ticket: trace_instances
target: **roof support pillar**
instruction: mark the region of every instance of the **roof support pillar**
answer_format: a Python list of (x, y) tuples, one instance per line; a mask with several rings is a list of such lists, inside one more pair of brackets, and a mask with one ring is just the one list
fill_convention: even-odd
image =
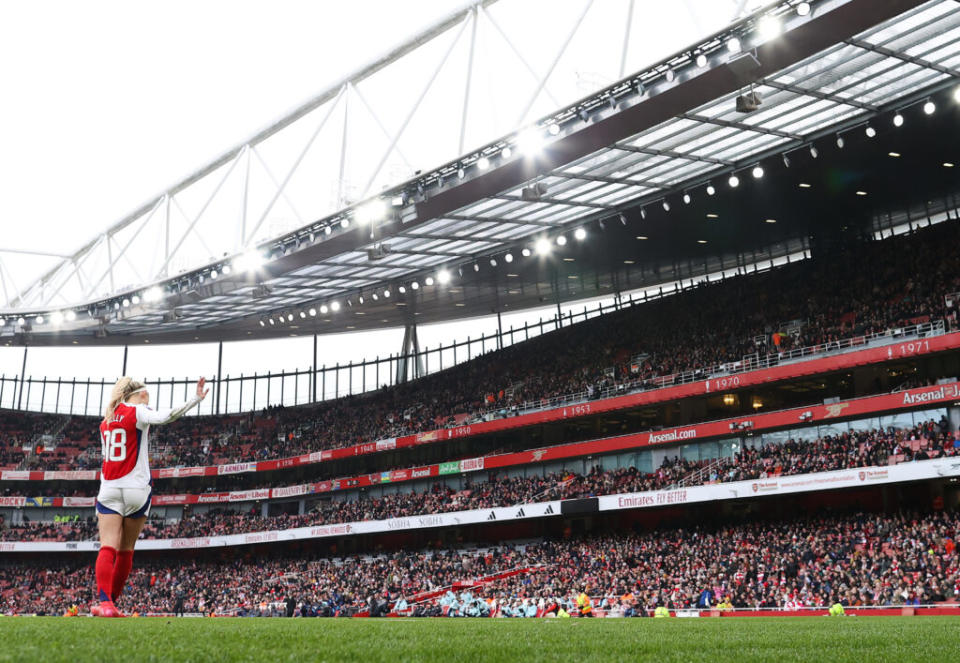
[(403, 340), (399, 359), (396, 371), (396, 385), (421, 377), (425, 374), (415, 323), (408, 323), (405, 327)]

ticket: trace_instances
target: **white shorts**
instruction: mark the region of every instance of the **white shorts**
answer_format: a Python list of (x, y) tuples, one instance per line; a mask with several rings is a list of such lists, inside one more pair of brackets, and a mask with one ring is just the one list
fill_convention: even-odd
[(96, 502), (97, 513), (120, 515), (126, 517), (137, 518), (149, 515), (152, 492), (152, 487), (148, 486), (141, 488), (127, 488), (105, 487), (101, 486)]

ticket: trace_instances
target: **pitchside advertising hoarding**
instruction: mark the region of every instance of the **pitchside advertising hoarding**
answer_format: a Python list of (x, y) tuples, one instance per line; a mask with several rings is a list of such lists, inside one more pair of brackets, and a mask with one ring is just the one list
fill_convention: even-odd
[[(887, 467), (870, 467), (674, 489), (603, 496), (589, 499), (593, 511), (610, 511), (691, 504), (708, 501), (717, 501), (818, 491), (960, 476), (960, 457), (947, 458), (913, 462)], [(589, 500), (565, 500), (474, 510), (297, 528), (288, 530), (183, 539), (145, 540), (138, 542), (138, 550), (153, 550), (218, 547), (301, 540), (497, 522), (557, 516), (568, 511), (564, 505), (584, 502)], [(95, 541), (78, 542), (0, 542), (0, 552), (39, 552), (94, 551), (99, 547)]]
[[(369, 534), (427, 528), (446, 527), (490, 522), (511, 521), (560, 515), (561, 511), (560, 501), (539, 503), (397, 518), (381, 520), (322, 525), (278, 531), (257, 532), (244, 534), (178, 539), (142, 540), (137, 543), (137, 550), (192, 549), (243, 545), (335, 537), (359, 534)], [(99, 548), (98, 542), (92, 541), (77, 542), (0, 542), (0, 552), (39, 552), (94, 551)]]

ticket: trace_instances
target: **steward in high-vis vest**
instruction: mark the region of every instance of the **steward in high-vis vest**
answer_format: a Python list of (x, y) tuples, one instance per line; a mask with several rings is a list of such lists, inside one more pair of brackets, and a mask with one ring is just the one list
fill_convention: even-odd
[(576, 602), (582, 617), (592, 617), (592, 603), (590, 598), (584, 589), (577, 598)]

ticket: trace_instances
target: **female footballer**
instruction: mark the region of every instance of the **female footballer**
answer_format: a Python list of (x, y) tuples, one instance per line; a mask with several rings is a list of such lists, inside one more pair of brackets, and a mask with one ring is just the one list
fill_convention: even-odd
[(95, 567), (95, 573), (99, 605), (95, 604), (91, 611), (97, 617), (122, 617), (114, 603), (120, 596), (132, 567), (134, 547), (149, 513), (152, 493), (152, 483), (148, 459), (148, 437), (150, 424), (169, 424), (203, 401), (209, 391), (205, 378), (200, 378), (196, 387), (196, 396), (176, 409), (153, 410), (148, 407), (149, 397), (145, 384), (123, 376), (114, 384), (100, 427), (103, 458), (100, 490), (96, 500), (99, 525), (100, 548)]

